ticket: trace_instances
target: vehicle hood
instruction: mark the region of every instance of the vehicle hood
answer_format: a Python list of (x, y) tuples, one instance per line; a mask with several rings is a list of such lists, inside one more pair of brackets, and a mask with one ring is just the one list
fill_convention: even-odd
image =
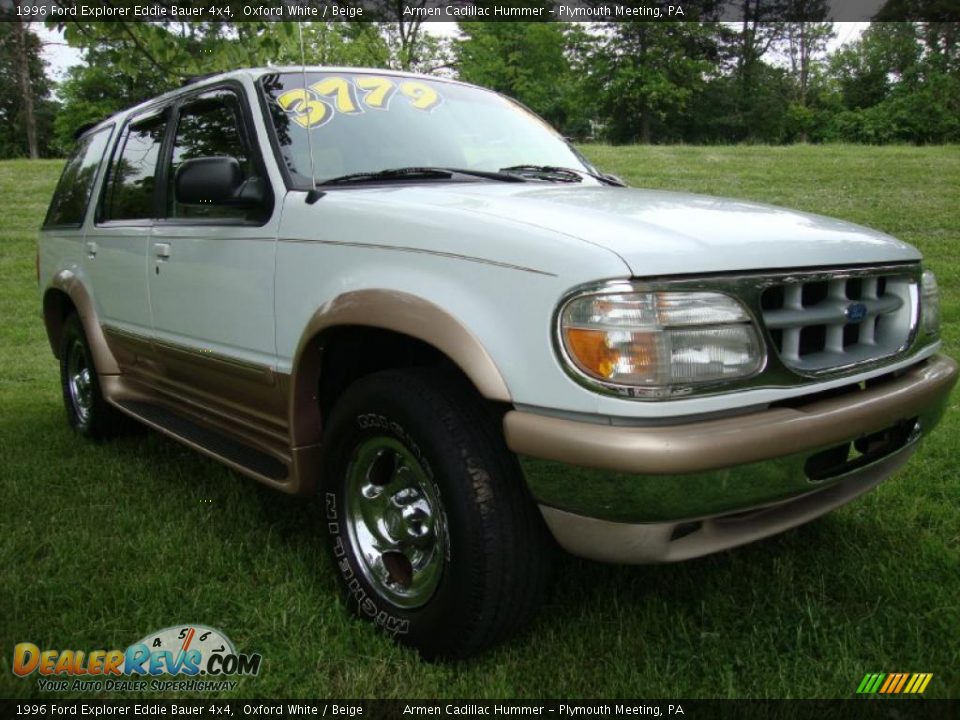
[(735, 199), (683, 193), (602, 186), (478, 183), (458, 183), (399, 187), (386, 191), (408, 205), (438, 205), (467, 213), (492, 216), (561, 233), (607, 249), (619, 256), (635, 276), (841, 265), (920, 260), (917, 249), (886, 234), (848, 222), (774, 206)]

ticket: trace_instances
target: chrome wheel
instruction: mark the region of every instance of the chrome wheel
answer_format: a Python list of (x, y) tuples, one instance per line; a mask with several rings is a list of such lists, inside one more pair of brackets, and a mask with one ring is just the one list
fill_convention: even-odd
[(69, 348), (67, 362), (67, 379), (71, 403), (79, 424), (85, 425), (89, 422), (93, 407), (93, 395), (92, 370), (87, 361), (87, 357), (82, 341), (76, 338)]
[(437, 489), (421, 464), (403, 444), (391, 438), (379, 436), (359, 444), (347, 468), (345, 503), (346, 524), (351, 543), (363, 575), (384, 598), (401, 608), (415, 608), (423, 605), (431, 598), (439, 583), (449, 546), (446, 520)]

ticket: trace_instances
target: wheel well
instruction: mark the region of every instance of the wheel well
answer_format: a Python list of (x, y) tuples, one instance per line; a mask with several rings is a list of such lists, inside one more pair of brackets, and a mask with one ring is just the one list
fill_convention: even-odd
[(59, 359), (61, 340), (64, 323), (71, 314), (77, 312), (77, 308), (67, 293), (61, 290), (53, 288), (45, 293), (43, 299), (43, 316), (48, 338), (54, 355)]
[(442, 352), (428, 343), (407, 335), (379, 328), (355, 326), (333, 328), (325, 332), (321, 339), (322, 356), (318, 396), (320, 414), (321, 418), (327, 417), (337, 398), (350, 384), (363, 377), (382, 370), (432, 366), (459, 375), (467, 385), (476, 389), (459, 367)]

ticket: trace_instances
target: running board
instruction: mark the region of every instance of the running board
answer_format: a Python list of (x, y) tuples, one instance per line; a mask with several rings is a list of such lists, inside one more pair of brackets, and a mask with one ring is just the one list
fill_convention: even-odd
[(258, 478), (265, 478), (280, 484), (288, 478), (288, 469), (285, 463), (270, 455), (193, 421), (162, 406), (138, 400), (118, 400), (112, 402), (118, 409), (157, 430), (226, 463), (240, 471)]

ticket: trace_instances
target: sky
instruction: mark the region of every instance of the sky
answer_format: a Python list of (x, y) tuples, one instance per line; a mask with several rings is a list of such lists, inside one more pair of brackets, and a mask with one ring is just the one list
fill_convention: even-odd
[[(48, 64), (52, 78), (56, 81), (61, 81), (69, 67), (82, 63), (81, 52), (75, 48), (67, 46), (61, 31), (50, 29), (41, 22), (31, 23), (31, 28), (40, 38), (44, 44), (43, 55)], [(831, 51), (845, 43), (857, 39), (869, 24), (865, 22), (839, 22), (834, 25), (836, 35), (827, 48)], [(454, 37), (457, 33), (457, 24), (453, 22), (431, 22), (424, 24), (428, 31), (441, 36)]]
[(30, 29), (38, 36), (43, 44), (43, 57), (47, 62), (50, 75), (55, 81), (61, 81), (69, 67), (82, 63), (81, 53), (78, 49), (67, 46), (61, 31), (54, 30), (47, 28), (43, 22), (33, 22)]

